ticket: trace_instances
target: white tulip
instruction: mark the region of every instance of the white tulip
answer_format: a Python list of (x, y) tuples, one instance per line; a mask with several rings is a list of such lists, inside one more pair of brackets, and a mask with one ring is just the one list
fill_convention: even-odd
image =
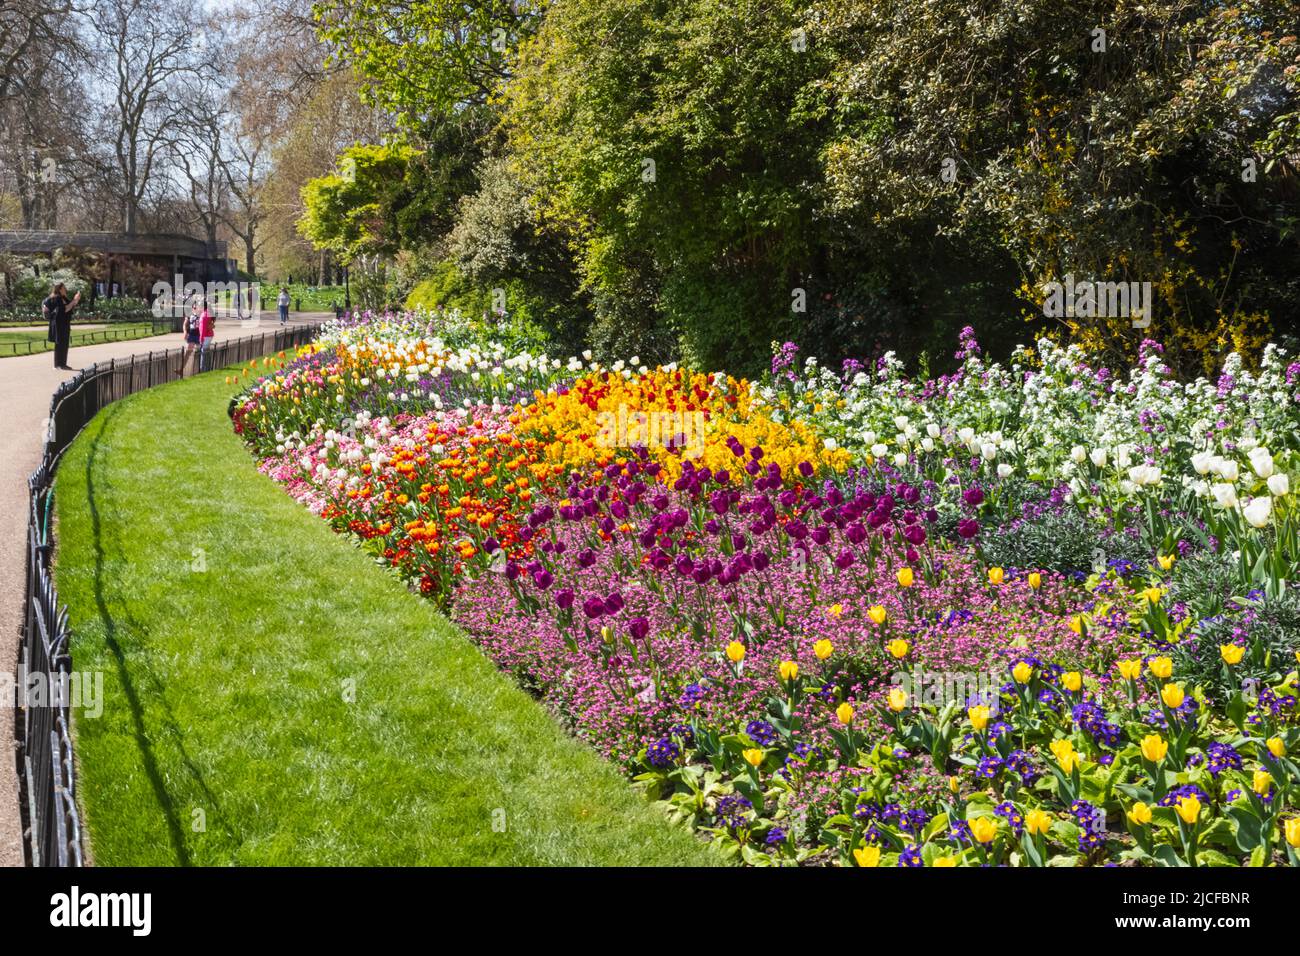
[(997, 472), (999, 477), (1004, 479), (1010, 476), (1014, 470), (1010, 464), (1003, 463), (998, 465)]
[(992, 461), (997, 456), (997, 446), (990, 442), (982, 445), (980, 450), (982, 457), (986, 460)]
[(1266, 495), (1252, 499), (1242, 510), (1243, 515), (1249, 524), (1256, 528), (1263, 528), (1269, 523), (1272, 507), (1272, 499)]
[(908, 462), (908, 456), (904, 453), (900, 452), (894, 455), (894, 463), (896, 468), (902, 468), (906, 466)]
[(1192, 456), (1191, 462), (1194, 469), (1198, 475), (1206, 475), (1210, 470), (1214, 457), (1209, 451), (1203, 451)]
[(1082, 445), (1076, 445), (1071, 448), (1070, 457), (1076, 464), (1082, 464), (1086, 459), (1086, 451)]
[(1251, 451), (1249, 457), (1251, 465), (1256, 475), (1262, 479), (1269, 479), (1274, 473), (1274, 463), (1272, 457), (1267, 448), (1261, 446)]
[(1289, 477), (1284, 473), (1277, 473), (1270, 476), (1267, 483), (1270, 491), (1274, 496), (1282, 497), (1289, 493)]
[(922, 440), (921, 445), (922, 449), (926, 452), (932, 452), (935, 448), (935, 442), (931, 437), (927, 437)]
[(1092, 450), (1089, 457), (1095, 467), (1100, 468), (1105, 466), (1107, 459), (1107, 451), (1103, 446)]
[(927, 433), (930, 438), (936, 439), (940, 436), (941, 432), (940, 426), (935, 423), (929, 423), (927, 426)]
[(1217, 503), (1221, 508), (1230, 509), (1235, 508), (1238, 503), (1236, 492), (1234, 488), (1231, 484), (1222, 483), (1211, 486), (1211, 493)]

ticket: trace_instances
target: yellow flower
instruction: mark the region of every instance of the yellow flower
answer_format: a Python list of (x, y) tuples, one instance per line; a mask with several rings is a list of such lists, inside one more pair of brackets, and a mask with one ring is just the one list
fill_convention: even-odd
[(1044, 834), (1048, 831), (1053, 821), (1050, 814), (1041, 809), (1032, 809), (1026, 814), (1025, 821), (1026, 828), (1031, 835)]
[(1133, 681), (1137, 680), (1140, 675), (1142, 670), (1142, 661), (1139, 659), (1130, 659), (1117, 662), (1118, 669), (1122, 677), (1128, 680)]
[(1163, 686), (1161, 690), (1161, 698), (1165, 705), (1171, 709), (1176, 709), (1181, 706), (1185, 698), (1185, 694), (1183, 690), (1179, 685), (1170, 683)]
[(1031, 572), (1028, 576), (1028, 582), (1030, 587), (1035, 590), (1040, 589), (1042, 582), (1042, 577), (1040, 572)]
[(1229, 665), (1236, 665), (1241, 661), (1244, 655), (1244, 647), (1237, 645), (1220, 645), (1220, 651), (1223, 661)]
[(878, 867), (881, 855), (881, 847), (868, 845), (854, 850), (853, 856), (858, 866), (865, 868)]
[(833, 645), (829, 640), (821, 639), (816, 642), (813, 646), (814, 653), (818, 660), (824, 660), (831, 656), (833, 649)]
[(934, 867), (957, 867), (957, 861), (955, 857), (952, 856), (936, 857), (931, 865)]
[(1062, 685), (1067, 691), (1074, 692), (1078, 692), (1082, 685), (1082, 678), (1080, 672), (1074, 671), (1070, 671), (1062, 674), (1061, 679)]
[(987, 816), (980, 816), (967, 821), (972, 835), (976, 841), (982, 844), (987, 844), (995, 838), (997, 830), (997, 824), (994, 818)]
[(1071, 772), (1081, 764), (1081, 758), (1074, 750), (1072, 742), (1067, 739), (1056, 739), (1049, 745), (1051, 750), (1056, 757), (1059, 765), (1064, 772)]
[(903, 710), (907, 703), (908, 697), (907, 693), (901, 688), (895, 687), (890, 690), (888, 696), (888, 705), (890, 710), (897, 713)]
[(874, 605), (868, 609), (867, 614), (870, 620), (877, 625), (882, 625), (887, 618), (887, 609), (880, 605)]
[(1140, 825), (1145, 825), (1150, 823), (1153, 815), (1150, 807), (1146, 804), (1142, 802), (1136, 802), (1127, 814), (1128, 818), (1134, 823)]
[(1190, 825), (1195, 823), (1201, 810), (1201, 803), (1195, 795), (1189, 795), (1179, 799), (1175, 806), (1176, 813), (1183, 822)]
[(835, 712), (837, 718), (840, 723), (844, 725), (850, 724), (854, 715), (854, 708), (847, 702), (843, 702), (837, 708)]
[(960, 781), (959, 777), (955, 775), (951, 775), (948, 779), (948, 786), (950, 791), (954, 794), (958, 793), (960, 789)]
[(990, 718), (990, 710), (987, 706), (981, 705), (977, 705), (969, 708), (967, 714), (975, 730), (981, 730), (986, 727)]
[(1162, 680), (1166, 680), (1171, 676), (1173, 665), (1172, 659), (1167, 657), (1157, 657), (1148, 662), (1148, 666), (1152, 674), (1157, 678)]
[(1160, 568), (1165, 571), (1169, 571), (1172, 567), (1175, 561), (1175, 555), (1170, 554), (1168, 555), (1158, 555), (1157, 560)]
[(1294, 848), (1300, 849), (1300, 817), (1288, 819), (1284, 823), (1285, 838), (1288, 844)]
[(787, 660), (780, 663), (779, 668), (780, 677), (785, 681), (792, 681), (798, 677), (799, 669), (797, 662)]
[(1273, 779), (1267, 771), (1262, 769), (1256, 769), (1253, 774), (1252, 782), (1252, 786), (1256, 793), (1262, 796), (1267, 794)]
[(912, 586), (914, 582), (914, 573), (911, 568), (904, 567), (897, 572), (896, 577), (898, 584), (902, 587), (907, 588)]
[(1071, 631), (1077, 635), (1084, 635), (1086, 630), (1086, 624), (1081, 616), (1076, 615), (1070, 618), (1068, 625)]
[(909, 643), (905, 640), (901, 639), (894, 639), (887, 643), (886, 648), (890, 655), (897, 659), (901, 659), (908, 654), (910, 647)]
[(727, 645), (726, 652), (726, 656), (734, 663), (739, 663), (744, 659), (746, 652), (745, 646), (740, 641), (732, 641)]
[(1145, 589), (1141, 592), (1142, 596), (1152, 605), (1158, 604), (1163, 592), (1159, 587), (1150, 587)]
[(827, 613), (833, 618), (839, 618), (843, 612), (843, 607), (841, 603), (835, 603), (829, 607)]
[(1284, 741), (1279, 737), (1275, 736), (1270, 738), (1266, 741), (1266, 745), (1271, 754), (1277, 758), (1283, 757), (1286, 753), (1286, 747)]
[(600, 630), (600, 635), (604, 643), (612, 643), (614, 638), (614, 632), (609, 626), (602, 626)]
[(988, 577), (990, 584), (997, 586), (1003, 583), (1005, 576), (1004, 570), (1000, 567), (993, 567), (988, 570)]
[(1168, 750), (1168, 742), (1156, 734), (1149, 734), (1144, 737), (1140, 744), (1140, 750), (1144, 758), (1154, 763), (1158, 763), (1164, 759)]
[(1017, 683), (1024, 684), (1028, 682), (1033, 675), (1033, 669), (1031, 665), (1024, 661), (1019, 661), (1012, 670), (1012, 675)]
[(744, 749), (742, 756), (752, 766), (757, 767), (762, 764), (765, 755), (763, 750), (755, 748)]

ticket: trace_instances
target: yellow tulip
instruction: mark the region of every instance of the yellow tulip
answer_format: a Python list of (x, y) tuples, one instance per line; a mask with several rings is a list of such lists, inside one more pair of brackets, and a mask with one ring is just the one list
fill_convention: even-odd
[(614, 632), (609, 626), (602, 626), (600, 629), (600, 635), (604, 643), (612, 643), (614, 638)]
[(1300, 849), (1300, 817), (1288, 819), (1284, 823), (1284, 830), (1287, 843), (1293, 848)]
[(1175, 555), (1170, 554), (1168, 555), (1158, 555), (1157, 560), (1160, 568), (1165, 571), (1169, 571), (1172, 567), (1175, 561)]
[(950, 791), (954, 794), (958, 793), (960, 789), (960, 779), (955, 775), (953, 775), (948, 777), (948, 786)]
[(1005, 571), (1000, 567), (993, 567), (988, 570), (988, 577), (990, 584), (997, 586), (1003, 584), (1005, 577)]
[(1152, 813), (1151, 808), (1141, 801), (1134, 804), (1127, 814), (1128, 818), (1136, 824), (1143, 825), (1149, 824), (1152, 819)]
[(1161, 690), (1161, 698), (1165, 705), (1171, 709), (1176, 709), (1181, 706), (1185, 698), (1185, 694), (1183, 690), (1179, 685), (1170, 683), (1163, 686)]
[(997, 830), (997, 824), (995, 819), (987, 816), (973, 818), (968, 822), (972, 835), (976, 841), (982, 844), (990, 843), (995, 838)]
[(1155, 677), (1162, 680), (1168, 680), (1172, 673), (1173, 663), (1171, 658), (1167, 657), (1157, 657), (1148, 662), (1148, 668)]
[(1267, 795), (1273, 779), (1269, 773), (1262, 769), (1256, 769), (1253, 774), (1252, 783), (1252, 787), (1256, 792), (1262, 796)]
[(779, 668), (780, 677), (785, 681), (792, 681), (798, 677), (799, 669), (797, 662), (787, 660), (780, 663)]
[(765, 755), (763, 750), (755, 748), (744, 749), (742, 756), (752, 766), (757, 767), (762, 764)]
[(1068, 625), (1070, 629), (1074, 634), (1082, 636), (1086, 633), (1086, 624), (1081, 616), (1076, 615), (1070, 618)]
[(1059, 765), (1065, 772), (1071, 772), (1080, 762), (1078, 755), (1074, 750), (1073, 744), (1069, 739), (1054, 739), (1049, 746), (1052, 752), (1056, 757)]
[(906, 692), (900, 688), (896, 687), (890, 690), (888, 696), (888, 706), (890, 710), (896, 713), (902, 711), (906, 705), (908, 700), (908, 696)]
[(834, 618), (839, 618), (843, 612), (843, 606), (839, 603), (835, 603), (828, 608), (828, 614)]
[(1266, 740), (1266, 745), (1269, 751), (1274, 757), (1279, 758), (1283, 757), (1286, 753), (1286, 747), (1284, 741), (1279, 737), (1275, 736)]
[(1070, 671), (1062, 674), (1061, 679), (1062, 685), (1068, 692), (1078, 692), (1082, 685), (1082, 678), (1080, 672), (1074, 671)]
[(955, 857), (949, 856), (935, 858), (932, 864), (933, 867), (957, 867), (957, 862)]
[(1012, 670), (1012, 675), (1017, 683), (1024, 684), (1028, 682), (1033, 675), (1033, 669), (1031, 665), (1024, 661), (1019, 661)]
[(1028, 582), (1030, 587), (1035, 590), (1040, 589), (1042, 582), (1042, 575), (1038, 572), (1031, 572), (1028, 576)]
[(867, 614), (870, 620), (877, 625), (883, 624), (887, 618), (887, 611), (882, 605), (874, 605), (868, 609)]
[(746, 652), (745, 646), (740, 641), (731, 641), (726, 648), (726, 656), (734, 663), (739, 663), (744, 659)]
[(1155, 733), (1144, 736), (1140, 744), (1140, 750), (1144, 758), (1154, 763), (1158, 763), (1164, 759), (1168, 750), (1168, 742)]
[(881, 855), (881, 849), (877, 846), (864, 846), (853, 851), (854, 858), (858, 866), (865, 868), (878, 867)]
[(969, 708), (967, 714), (975, 730), (983, 730), (987, 725), (990, 718), (990, 710), (987, 706), (981, 705), (977, 705)]
[(897, 659), (901, 659), (907, 656), (910, 646), (906, 640), (900, 639), (894, 639), (887, 644), (886, 648), (890, 655)]
[(1158, 604), (1163, 593), (1161, 589), (1156, 587), (1150, 587), (1145, 589), (1141, 592), (1142, 596), (1152, 605)]
[(1142, 670), (1142, 661), (1139, 659), (1130, 659), (1117, 662), (1118, 669), (1122, 677), (1128, 680), (1133, 681), (1137, 680), (1140, 675)]
[(824, 639), (816, 641), (813, 647), (815, 656), (820, 660), (826, 660), (833, 652), (833, 645), (829, 640)]
[(1053, 821), (1050, 814), (1040, 809), (1033, 809), (1026, 814), (1025, 821), (1026, 828), (1031, 835), (1044, 834), (1048, 831)]
[(1180, 819), (1186, 824), (1190, 825), (1195, 823), (1201, 810), (1201, 803), (1195, 795), (1189, 795), (1179, 799), (1175, 806), (1175, 810)]
[(902, 587), (907, 588), (912, 586), (914, 582), (914, 573), (911, 568), (904, 567), (897, 572), (896, 577), (898, 584)]
[(854, 709), (847, 701), (839, 705), (835, 712), (837, 718), (841, 724), (846, 725), (850, 724), (854, 715)]
[(1244, 655), (1244, 647), (1237, 645), (1220, 645), (1220, 651), (1223, 661), (1229, 665), (1236, 665), (1241, 661)]

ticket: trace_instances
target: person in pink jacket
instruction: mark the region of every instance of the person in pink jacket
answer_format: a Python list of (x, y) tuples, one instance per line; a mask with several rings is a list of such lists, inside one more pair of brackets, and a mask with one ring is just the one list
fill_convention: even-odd
[(211, 304), (205, 301), (199, 320), (199, 368), (201, 372), (209, 371), (212, 355), (211, 347), (215, 336), (215, 324)]

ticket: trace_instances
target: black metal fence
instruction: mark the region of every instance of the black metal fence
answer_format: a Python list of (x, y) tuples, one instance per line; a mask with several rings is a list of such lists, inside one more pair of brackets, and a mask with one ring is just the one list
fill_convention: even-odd
[[(71, 326), (70, 345), (74, 347), (118, 341), (143, 338), (180, 331), (180, 322), (169, 317), (161, 319), (151, 319), (134, 322), (111, 323), (100, 329), (88, 329)], [(0, 342), (0, 357), (34, 354), (53, 350), (53, 344), (39, 331), (32, 337), (10, 342)], [(0, 332), (6, 331), (0, 327)]]
[[(52, 398), (41, 465), (29, 480), (28, 546), (24, 620), (19, 663), (20, 687), (25, 686), (26, 675), (40, 675), (50, 689), (43, 706), (34, 706), (24, 697), (17, 728), (20, 757), (21, 808), (24, 816), (27, 862), (33, 866), (83, 866), (80, 818), (76, 802), (75, 771), (67, 694), (54, 689), (67, 689), (73, 680), (66, 609), (60, 606), (50, 570), (54, 543), (51, 525), (54, 477), (61, 453), (102, 408), (130, 394), (182, 377), (185, 349), (175, 348), (90, 366), (59, 386)], [(206, 368), (219, 369), (299, 346), (314, 338), (320, 325), (301, 325), (214, 343), (209, 347)]]

